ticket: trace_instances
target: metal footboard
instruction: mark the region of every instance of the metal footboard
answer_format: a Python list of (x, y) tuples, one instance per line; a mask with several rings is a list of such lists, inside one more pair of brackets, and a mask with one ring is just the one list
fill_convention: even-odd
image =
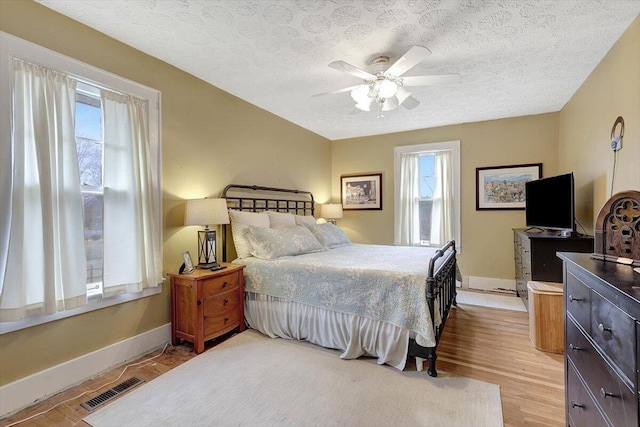
[[(445, 326), (451, 306), (456, 304), (456, 256), (455, 241), (450, 241), (446, 245), (436, 252), (429, 262), (426, 297), (428, 306), (432, 321), (436, 345), (433, 347), (423, 347), (417, 344), (415, 340), (411, 340), (409, 347), (409, 356), (417, 357), (428, 360), (429, 366), (427, 371), (430, 376), (437, 377), (436, 362), (437, 357), (436, 349)], [(438, 308), (441, 316), (441, 321), (439, 325), (436, 324), (436, 307)], [(441, 258), (443, 258), (441, 262), (436, 262)]]

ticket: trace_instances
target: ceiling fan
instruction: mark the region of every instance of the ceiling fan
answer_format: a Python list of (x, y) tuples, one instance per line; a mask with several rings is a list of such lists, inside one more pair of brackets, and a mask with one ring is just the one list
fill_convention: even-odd
[(391, 111), (401, 105), (409, 110), (419, 106), (419, 101), (412, 97), (409, 91), (404, 87), (450, 84), (460, 82), (460, 76), (456, 74), (400, 77), (406, 72), (419, 63), (426, 59), (431, 53), (427, 48), (420, 46), (414, 46), (389, 67), (389, 56), (380, 56), (373, 59), (367, 71), (362, 70), (343, 61), (330, 62), (329, 67), (346, 72), (363, 80), (363, 83), (353, 86), (314, 95), (319, 96), (349, 92), (356, 103), (355, 107), (359, 110), (370, 111), (372, 105), (376, 104), (378, 111), (378, 117), (383, 117), (381, 111)]

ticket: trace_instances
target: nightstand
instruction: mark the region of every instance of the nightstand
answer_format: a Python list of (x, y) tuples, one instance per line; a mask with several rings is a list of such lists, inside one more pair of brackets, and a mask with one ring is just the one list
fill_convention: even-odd
[(243, 273), (244, 265), (221, 263), (226, 269), (213, 272), (207, 269), (196, 269), (193, 273), (185, 274), (169, 273), (171, 290), (171, 328), (173, 345), (178, 345), (181, 339), (192, 342), (195, 354), (204, 352), (204, 342), (236, 329), (240, 332), (245, 329), (244, 314), (244, 278)]

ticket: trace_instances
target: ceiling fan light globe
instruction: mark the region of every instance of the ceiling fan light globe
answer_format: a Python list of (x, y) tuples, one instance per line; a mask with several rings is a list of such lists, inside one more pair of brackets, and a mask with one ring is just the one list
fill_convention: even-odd
[(385, 98), (385, 99), (393, 97), (396, 93), (398, 89), (398, 85), (393, 81), (386, 79), (384, 79), (377, 82), (377, 86), (378, 92), (380, 98)]
[(351, 91), (351, 96), (353, 100), (357, 103), (359, 103), (370, 102), (369, 93), (369, 86), (364, 84), (359, 86), (355, 89)]
[(399, 105), (400, 104), (398, 98), (394, 96), (387, 99), (383, 101), (382, 106), (382, 111), (390, 111), (396, 109)]
[(364, 111), (370, 111), (371, 100), (369, 99), (368, 101), (364, 102), (357, 103), (355, 106), (357, 109)]

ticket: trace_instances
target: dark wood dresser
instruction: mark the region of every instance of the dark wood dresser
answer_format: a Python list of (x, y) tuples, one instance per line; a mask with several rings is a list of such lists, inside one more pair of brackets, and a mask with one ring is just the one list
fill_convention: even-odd
[(563, 282), (562, 261), (556, 256), (556, 252), (578, 252), (593, 253), (593, 236), (577, 236), (565, 237), (558, 235), (557, 231), (538, 232), (521, 229), (514, 229), (514, 250), (516, 287), (517, 295), (521, 297), (524, 303), (525, 307), (529, 307), (528, 300), (527, 281), (555, 282), (559, 283)]
[(564, 264), (565, 308), (565, 378), (567, 425), (575, 427), (590, 426), (639, 426), (638, 382), (638, 357), (640, 350), (640, 275), (630, 266), (592, 259), (589, 254), (573, 253), (558, 253)]

